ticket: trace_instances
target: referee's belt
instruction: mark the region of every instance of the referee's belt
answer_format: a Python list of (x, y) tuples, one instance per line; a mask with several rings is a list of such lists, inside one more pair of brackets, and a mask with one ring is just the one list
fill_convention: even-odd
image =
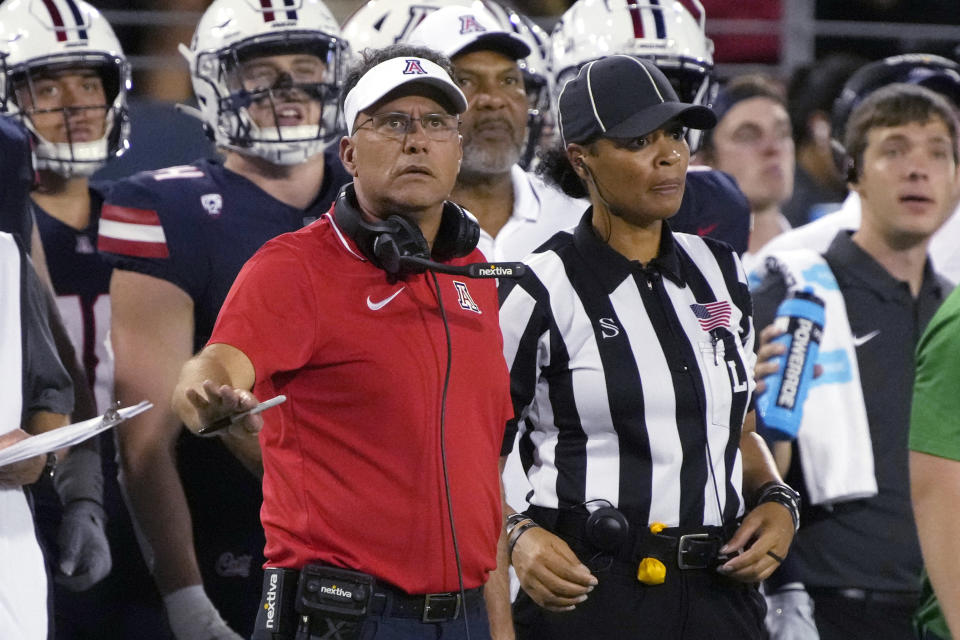
[[(636, 526), (631, 522), (628, 535), (615, 551), (606, 554), (615, 559), (629, 564), (635, 573), (637, 564), (643, 558), (650, 557), (658, 559), (665, 564), (682, 570), (695, 569), (713, 569), (729, 559), (721, 556), (719, 551), (726, 541), (723, 528), (718, 526), (682, 527), (665, 528), (655, 534), (646, 526)], [(531, 505), (525, 513), (541, 526), (556, 534), (575, 547), (592, 554), (602, 552), (589, 542), (586, 533), (586, 525), (589, 514), (585, 509), (550, 509)]]

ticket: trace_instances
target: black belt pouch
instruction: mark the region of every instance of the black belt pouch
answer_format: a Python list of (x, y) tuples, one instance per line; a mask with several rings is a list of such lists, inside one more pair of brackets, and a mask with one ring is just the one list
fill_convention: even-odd
[(298, 623), (298, 617), (296, 611), (296, 600), (299, 571), (280, 568), (267, 568), (264, 572), (262, 595), (251, 640), (294, 640)]

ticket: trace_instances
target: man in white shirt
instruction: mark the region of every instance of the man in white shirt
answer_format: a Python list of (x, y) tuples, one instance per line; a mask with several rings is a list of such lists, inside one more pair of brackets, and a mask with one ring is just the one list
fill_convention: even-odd
[(565, 195), (518, 165), (527, 138), (528, 104), (522, 70), (517, 62), (530, 54), (530, 48), (518, 35), (501, 29), (495, 17), (483, 9), (474, 7), (444, 7), (429, 14), (409, 36), (408, 42), (433, 47), (452, 59), (455, 79), (468, 98), (469, 105), (462, 122), (464, 158), (451, 199), (470, 211), (481, 224), (481, 235), (478, 247), (489, 260), (517, 260), (531, 252), (556, 232), (574, 226), (586, 209), (586, 203)]

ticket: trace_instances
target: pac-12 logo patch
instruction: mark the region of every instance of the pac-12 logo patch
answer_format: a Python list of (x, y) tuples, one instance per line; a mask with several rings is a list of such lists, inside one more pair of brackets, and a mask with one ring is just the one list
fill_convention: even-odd
[(206, 212), (212, 217), (216, 217), (220, 215), (223, 206), (222, 195), (218, 193), (209, 193), (201, 196), (201, 204)]
[(453, 281), (457, 291), (458, 299), (458, 303), (463, 309), (477, 313), (482, 313), (479, 307), (472, 298), (465, 283), (460, 281)]
[(402, 73), (409, 75), (426, 75), (427, 73), (422, 67), (420, 59), (405, 59), (406, 66)]

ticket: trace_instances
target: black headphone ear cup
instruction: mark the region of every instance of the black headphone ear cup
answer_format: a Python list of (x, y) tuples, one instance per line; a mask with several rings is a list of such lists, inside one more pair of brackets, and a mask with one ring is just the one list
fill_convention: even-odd
[(353, 239), (360, 251), (375, 265), (393, 276), (403, 273), (421, 272), (425, 269), (411, 269), (408, 265), (401, 266), (400, 257), (411, 256), (426, 259), (430, 257), (429, 247), (419, 228), (401, 216), (393, 215), (384, 220), (373, 223), (364, 220), (358, 208), (352, 183), (344, 186), (335, 203), (334, 214), (337, 223), (346, 235)]
[(398, 215), (391, 215), (385, 220), (373, 223), (365, 220), (359, 210), (353, 185), (349, 183), (342, 188), (334, 206), (334, 216), (341, 229), (354, 241), (361, 252), (374, 264), (392, 276), (410, 273), (423, 273), (427, 268), (421, 265), (401, 264), (401, 257), (412, 257), (424, 260), (444, 260), (468, 255), (476, 246), (479, 239), (480, 229), (478, 222), (462, 208), (451, 202), (444, 203), (440, 226), (433, 246), (432, 257), (430, 248), (419, 227), (408, 219)]
[(848, 183), (856, 183), (858, 178), (855, 163), (853, 159), (847, 152), (844, 146), (835, 138), (831, 138), (830, 144), (834, 165), (839, 175), (843, 177)]
[(846, 181), (851, 184), (857, 184), (859, 180), (859, 172), (853, 159), (848, 157), (846, 162), (847, 168), (845, 175)]
[(442, 261), (457, 257), (463, 257), (469, 254), (476, 246), (479, 240), (480, 228), (479, 223), (460, 206), (448, 201), (444, 203), (441, 221), (433, 246), (432, 256), (434, 260)]
[(352, 183), (348, 183), (342, 187), (334, 206), (333, 215), (336, 222), (345, 235), (352, 239), (356, 244), (361, 253), (375, 264), (380, 265), (373, 251), (373, 245), (376, 237), (383, 229), (380, 225), (374, 226), (364, 221), (356, 203), (356, 198)]
[(611, 506), (598, 508), (588, 516), (585, 526), (585, 536), (588, 542), (601, 551), (613, 553), (619, 550), (621, 546), (629, 540), (629, 524), (623, 513)]
[(382, 232), (374, 238), (372, 249), (384, 270), (391, 274), (412, 273), (422, 273), (425, 268), (406, 265), (401, 266), (400, 257), (412, 257), (429, 260), (430, 256), (429, 247), (419, 227), (399, 215), (390, 215), (384, 223), (388, 230)]

